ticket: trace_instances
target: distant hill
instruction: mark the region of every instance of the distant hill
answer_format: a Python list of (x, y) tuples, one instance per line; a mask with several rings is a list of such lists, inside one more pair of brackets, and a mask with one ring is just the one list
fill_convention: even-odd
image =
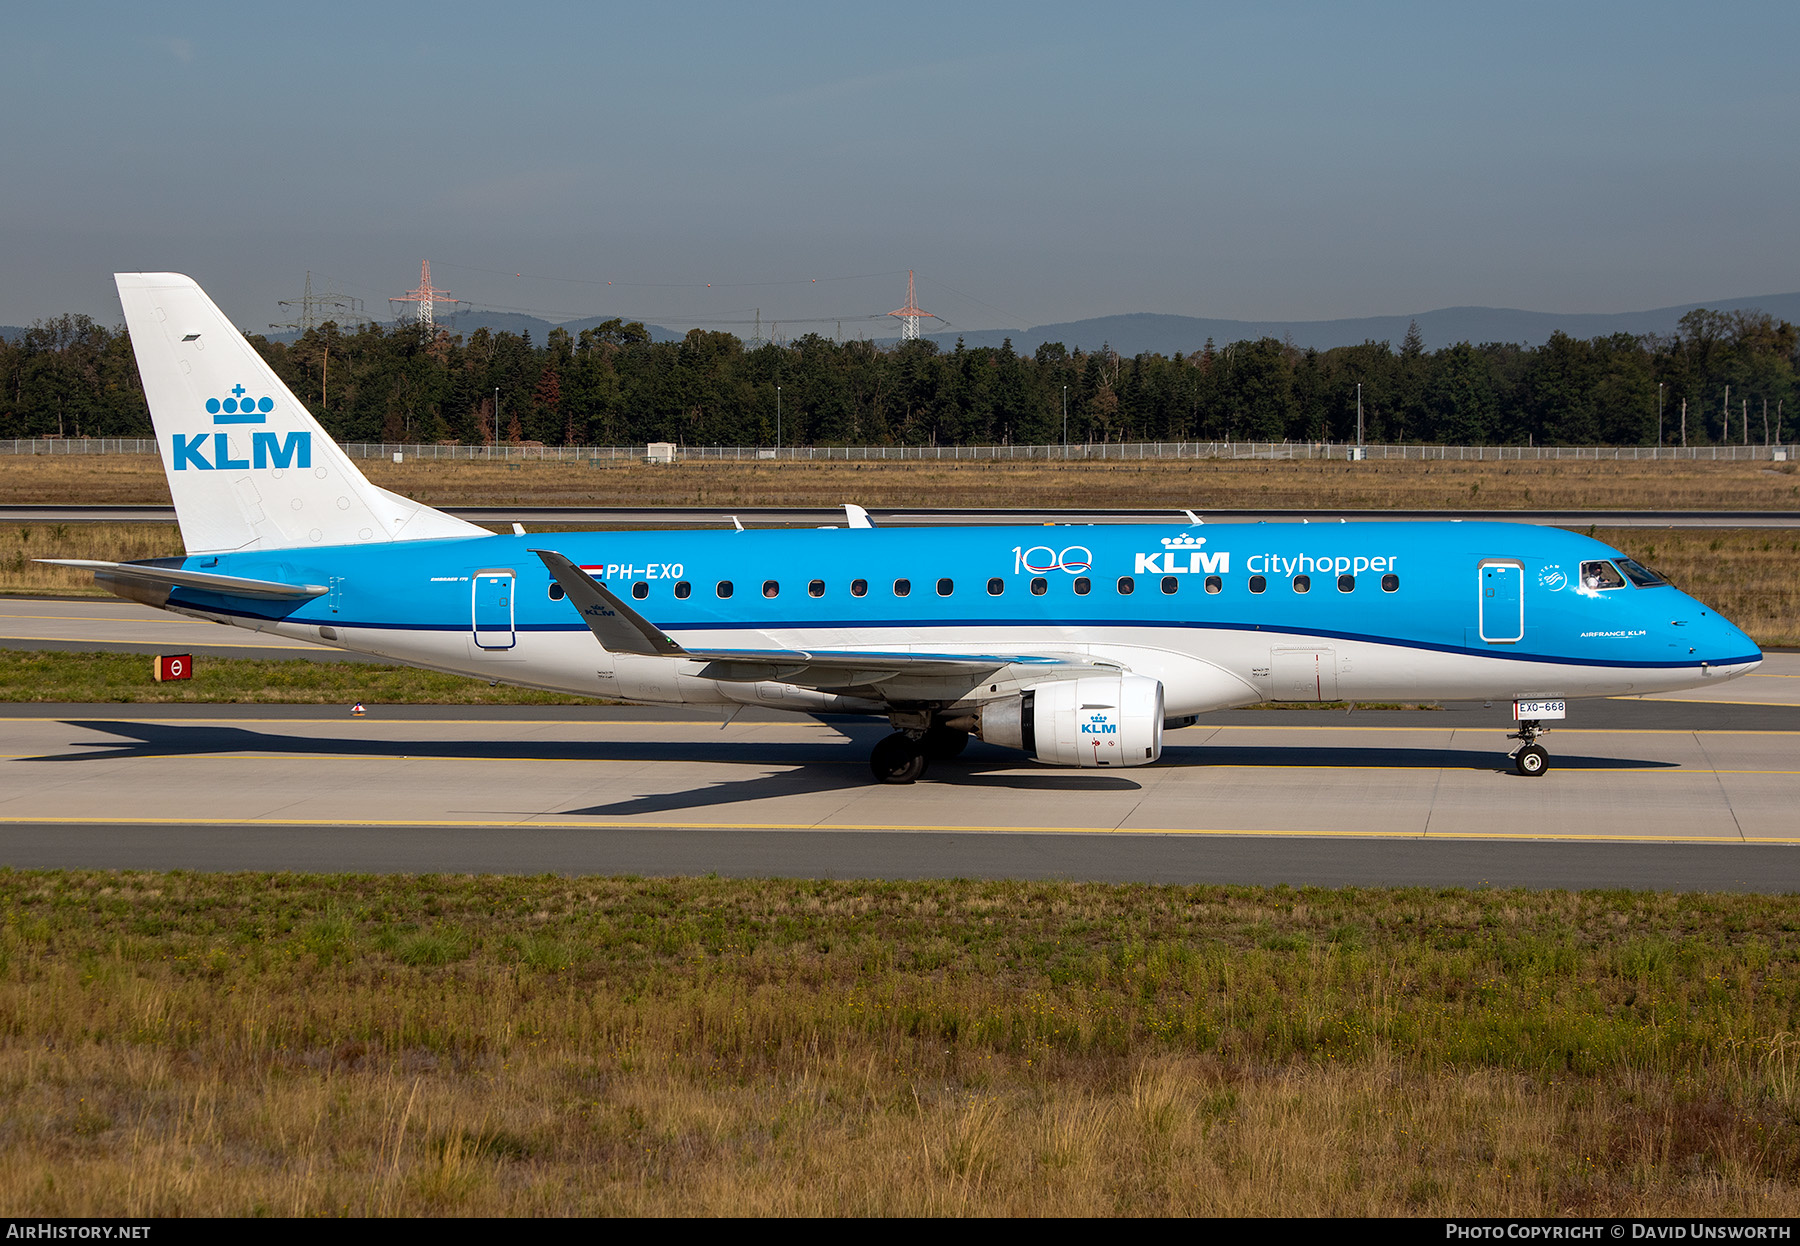
[[(533, 344), (542, 346), (553, 328), (562, 327), (577, 336), (584, 329), (600, 325), (613, 317), (597, 316), (559, 324), (527, 314), (487, 311), (476, 309), (438, 318), (436, 322), (439, 327), (466, 338), (479, 328), (486, 327), (492, 332), (530, 333)], [(658, 325), (645, 325), (653, 341), (680, 340), (684, 334)], [(292, 342), (301, 335), (292, 330), (267, 334), (269, 341)]]
[[(1248, 321), (1147, 313), (1116, 315), (1017, 329), (975, 329), (926, 334), (944, 350), (953, 349), (959, 338), (968, 348), (1000, 346), (1008, 338), (1019, 353), (1030, 354), (1045, 342), (1059, 342), (1069, 349), (1095, 350), (1107, 344), (1121, 355), (1190, 353), (1199, 350), (1210, 336), (1216, 345), (1268, 337), (1291, 341), (1297, 348), (1322, 350), (1374, 341), (1399, 346), (1412, 322), (1417, 321), (1427, 350), (1434, 350), (1461, 342), (1500, 342), (1539, 346), (1558, 330), (1585, 340), (1621, 332), (1635, 335), (1673, 333), (1681, 317), (1698, 306), (1720, 311), (1757, 310), (1800, 324), (1799, 292), (1679, 304), (1650, 310), (1600, 314), (1571, 314), (1482, 307), (1453, 307), (1407, 314), (1312, 321)], [(532, 315), (472, 310), (438, 321), (443, 328), (466, 337), (480, 327), (520, 334), (529, 331), (533, 342), (542, 346), (552, 328), (561, 327), (575, 335), (610, 318), (598, 316), (558, 324)], [(653, 341), (679, 341), (685, 331), (647, 324)], [(273, 341), (294, 341), (298, 333), (269, 334)], [(13, 337), (24, 330), (0, 326), (0, 336)], [(893, 345), (898, 338), (876, 339), (881, 345)]]
[(0, 325), (0, 339), (16, 341), (23, 336), (26, 330), (18, 326)]
[(1217, 345), (1266, 337), (1291, 340), (1298, 348), (1324, 349), (1384, 340), (1398, 347), (1412, 321), (1417, 321), (1427, 350), (1462, 343), (1504, 342), (1539, 346), (1557, 330), (1585, 339), (1617, 333), (1673, 333), (1681, 316), (1699, 306), (1721, 311), (1757, 310), (1800, 324), (1800, 292), (1680, 304), (1651, 310), (1605, 314), (1569, 314), (1480, 307), (1454, 307), (1408, 314), (1315, 321), (1245, 321), (1144, 313), (1109, 316), (1015, 330), (981, 330), (927, 335), (949, 350), (960, 337), (968, 347), (997, 346), (1008, 337), (1020, 353), (1031, 353), (1043, 342), (1060, 342), (1070, 349), (1094, 350), (1106, 344), (1123, 355), (1192, 353), (1210, 337)]

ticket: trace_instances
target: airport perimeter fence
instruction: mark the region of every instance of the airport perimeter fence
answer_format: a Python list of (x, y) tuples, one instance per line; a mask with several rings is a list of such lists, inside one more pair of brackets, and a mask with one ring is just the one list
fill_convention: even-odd
[[(1602, 461), (1793, 461), (1800, 458), (1800, 446), (1793, 443), (1691, 446), (1451, 446), (1430, 444), (1366, 445), (1320, 442), (1215, 442), (1171, 441), (1056, 445), (800, 447), (708, 446), (584, 446), (345, 443), (342, 447), (351, 458), (448, 461), (561, 462), (599, 467), (649, 462), (861, 462), (1232, 460), (1333, 460), (1500, 461), (1579, 460)], [(49, 438), (0, 440), (0, 455), (100, 455), (157, 453), (157, 442), (151, 438)]]

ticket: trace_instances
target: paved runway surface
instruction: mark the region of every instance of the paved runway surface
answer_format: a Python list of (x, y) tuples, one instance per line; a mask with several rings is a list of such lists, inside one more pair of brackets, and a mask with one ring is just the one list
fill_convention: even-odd
[(358, 661), (371, 660), (339, 650), (208, 622), (200, 622), (117, 598), (0, 598), (0, 648), (91, 652), (188, 653), (201, 656), (281, 660)]
[[(1204, 510), (1200, 516), (1210, 522), (1442, 521), (1447, 520), (1511, 522), (1569, 527), (1800, 528), (1800, 510), (1701, 511), (1647, 510), (1402, 510), (1385, 508), (1364, 510), (1270, 509)], [(748, 526), (843, 524), (842, 508), (718, 507), (507, 507), (444, 507), (448, 513), (476, 523), (503, 528), (512, 523), (620, 527), (724, 527), (734, 514)], [(1177, 509), (913, 509), (876, 507), (868, 510), (877, 526), (930, 526), (1178, 523), (1182, 516)], [(0, 506), (0, 522), (175, 522), (173, 506)]]
[[(1652, 698), (1574, 703), (1569, 726), (1549, 736), (1553, 771), (1527, 780), (1507, 769), (1505, 708), (1461, 705), (1415, 712), (1231, 711), (1171, 735), (1162, 765), (1119, 772), (1051, 770), (979, 744), (909, 788), (871, 785), (864, 760), (884, 724), (749, 714), (725, 728), (701, 714), (645, 708), (379, 707), (359, 721), (338, 707), (9, 705), (0, 709), (0, 865), (146, 868), (779, 874), (906, 877), (967, 875), (1312, 884), (1430, 884), (1800, 891), (1800, 654), (1773, 654), (1757, 674), (1722, 686)], [(125, 602), (16, 600), (0, 602), (0, 644), (338, 659), (336, 652), (185, 620)]]
[[(1316, 712), (1244, 711), (1173, 734), (1162, 765), (1112, 773), (1048, 770), (979, 744), (909, 788), (871, 785), (864, 758), (881, 724), (794, 719), (717, 724), (688, 714), (608, 708), (548, 714), (381, 712), (361, 721), (302, 709), (278, 715), (247, 708), (16, 707), (0, 721), (0, 862), (18, 866), (414, 871), (788, 874), (907, 877), (965, 875), (1336, 884), (1442, 884), (1800, 890), (1800, 833), (1793, 802), (1800, 785), (1800, 732), (1793, 730), (1564, 730), (1551, 737), (1555, 769), (1535, 780), (1505, 769), (1505, 723), (1495, 710), (1329, 715)], [(1680, 711), (1684, 706), (1619, 705), (1615, 711)], [(1800, 712), (1772, 707), (1800, 727)]]

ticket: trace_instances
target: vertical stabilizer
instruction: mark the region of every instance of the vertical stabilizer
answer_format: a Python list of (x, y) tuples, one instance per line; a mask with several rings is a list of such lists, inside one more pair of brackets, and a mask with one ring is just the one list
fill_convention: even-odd
[(189, 553), (291, 548), (489, 535), (486, 530), (372, 485), (193, 280), (171, 272), (114, 274), (185, 545)]

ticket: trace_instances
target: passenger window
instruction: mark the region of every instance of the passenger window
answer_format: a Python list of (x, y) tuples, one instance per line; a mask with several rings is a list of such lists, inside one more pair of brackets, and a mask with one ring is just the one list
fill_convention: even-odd
[(764, 581), (762, 588), (762, 593), (765, 598), (773, 599), (777, 597), (779, 592), (779, 583), (774, 580)]
[(1117, 592), (1122, 596), (1131, 595), (1135, 590), (1135, 582), (1132, 576), (1124, 576), (1118, 578), (1117, 585)]
[(558, 601), (563, 600), (566, 595), (565, 591), (560, 583), (552, 582), (549, 587), (548, 592), (549, 598), (554, 601)]
[(1625, 583), (1624, 576), (1608, 561), (1591, 561), (1581, 563), (1581, 583), (1584, 588), (1592, 590), (1609, 590), (1623, 587)]
[(814, 579), (809, 584), (808, 591), (810, 596), (814, 598), (819, 598), (823, 596), (825, 591), (825, 582), (820, 579)]
[(633, 583), (631, 592), (634, 599), (641, 600), (646, 599), (650, 591), (647, 582), (640, 581)]
[(1220, 576), (1214, 575), (1206, 577), (1204, 584), (1205, 590), (1208, 594), (1216, 594), (1222, 592), (1222, 580)]
[(1074, 591), (1077, 596), (1085, 596), (1089, 594), (1091, 590), (1091, 580), (1087, 577), (1077, 577), (1074, 582)]
[(1337, 580), (1337, 585), (1339, 593), (1350, 593), (1354, 591), (1356, 582), (1354, 575), (1348, 574), (1340, 574)]
[(910, 580), (906, 579), (896, 579), (893, 583), (893, 592), (896, 597), (905, 597), (909, 595), (911, 589)]
[(865, 596), (868, 590), (868, 584), (866, 580), (861, 579), (857, 579), (852, 581), (850, 588), (851, 596), (859, 598)]
[(1034, 595), (1043, 596), (1047, 591), (1047, 580), (1043, 577), (1034, 577), (1030, 583), (1030, 592)]
[(1254, 575), (1249, 578), (1248, 586), (1251, 593), (1258, 594), (1265, 592), (1266, 588), (1266, 577), (1262, 575)]
[(1396, 592), (1399, 586), (1399, 577), (1395, 574), (1390, 573), (1384, 575), (1381, 582), (1381, 587), (1384, 592), (1391, 593)]
[(732, 582), (728, 580), (720, 580), (716, 586), (716, 596), (720, 599), (728, 599), (732, 597), (734, 591)]
[(1171, 575), (1162, 577), (1161, 584), (1161, 591), (1166, 595), (1172, 595), (1176, 593), (1178, 589), (1178, 580), (1176, 576)]
[(1300, 574), (1293, 577), (1292, 586), (1295, 593), (1304, 594), (1310, 592), (1310, 576), (1304, 574)]
[(690, 597), (692, 589), (691, 584), (684, 580), (677, 582), (674, 591), (674, 596), (678, 599), (686, 599)]
[(1004, 590), (1004, 583), (1002, 579), (998, 577), (989, 578), (987, 585), (988, 594), (992, 596), (999, 596), (1003, 594)]
[(954, 590), (954, 585), (952, 579), (948, 578), (940, 578), (937, 582), (936, 588), (937, 594), (941, 597), (948, 597), (952, 595)]

